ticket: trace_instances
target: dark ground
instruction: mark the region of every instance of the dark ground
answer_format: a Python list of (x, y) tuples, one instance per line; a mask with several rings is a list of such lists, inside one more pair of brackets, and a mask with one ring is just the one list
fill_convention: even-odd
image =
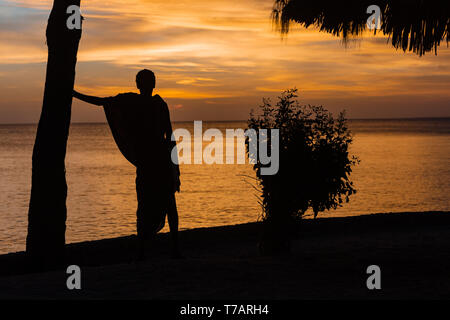
[[(135, 236), (67, 245), (68, 264), (80, 264), (82, 271), (82, 290), (69, 291), (66, 287), (67, 275), (65, 269), (38, 273), (29, 273), (23, 252), (0, 256), (0, 299), (30, 298), (35, 299), (96, 298), (208, 299), (411, 299), (450, 299), (450, 212), (428, 212), (421, 213), (381, 214), (357, 217), (303, 220), (299, 237), (294, 241), (292, 254), (274, 257), (263, 257), (258, 254), (257, 245), (261, 229), (258, 223), (224, 227), (190, 230), (181, 232), (180, 238), (185, 259), (170, 259), (168, 234), (160, 234), (157, 241), (160, 248), (144, 263), (133, 262)], [(369, 291), (366, 286), (367, 275), (366, 270), (369, 265), (378, 265), (381, 269), (381, 291)]]

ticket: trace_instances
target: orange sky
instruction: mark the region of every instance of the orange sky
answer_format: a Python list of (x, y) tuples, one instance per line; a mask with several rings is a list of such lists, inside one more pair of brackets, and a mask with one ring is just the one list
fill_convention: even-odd
[[(369, 35), (345, 47), (341, 40), (330, 35), (298, 28), (284, 39), (273, 28), (270, 17), (273, 0), (168, 0), (82, 1), (82, 11), (85, 18), (77, 65), (76, 88), (85, 93), (106, 96), (134, 90), (134, 76), (139, 69), (148, 68), (156, 72), (157, 80), (157, 92), (169, 102), (173, 120), (227, 120), (246, 119), (251, 108), (255, 108), (263, 97), (274, 97), (283, 90), (295, 86), (300, 90), (300, 98), (303, 103), (321, 104), (333, 112), (346, 108), (350, 118), (428, 117), (450, 116), (450, 52), (446, 45), (439, 47), (439, 55), (428, 54), (424, 57), (398, 51), (386, 44), (386, 39)], [(20, 1), (0, 0), (0, 123), (26, 123), (39, 121), (45, 75), (46, 49), (44, 34), (51, 1), (24, 0)], [(75, 100), (72, 121), (93, 122), (104, 121), (104, 114), (97, 108)]]

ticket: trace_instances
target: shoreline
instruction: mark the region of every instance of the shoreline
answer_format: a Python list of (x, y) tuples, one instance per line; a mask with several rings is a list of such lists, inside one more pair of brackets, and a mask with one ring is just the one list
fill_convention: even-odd
[[(258, 254), (257, 245), (261, 230), (259, 222), (240, 225), (186, 230), (180, 232), (181, 248), (185, 259), (170, 259), (169, 254), (169, 234), (159, 234), (156, 241), (156, 248), (149, 259), (142, 263), (134, 263), (133, 258), (135, 250), (135, 236), (131, 236), (77, 243), (67, 245), (67, 264), (78, 264), (83, 271), (83, 289), (77, 293), (65, 289), (66, 270), (57, 270), (40, 273), (27, 273), (24, 252), (0, 255), (0, 298), (83, 298), (215, 299), (289, 299), (402, 298), (450, 298), (450, 212), (424, 212), (420, 213), (389, 213), (340, 218), (319, 218), (315, 220), (302, 220), (298, 236), (294, 240), (291, 254), (272, 257), (263, 257)], [(377, 292), (370, 291), (364, 286), (367, 278), (366, 267), (374, 264), (379, 265), (382, 272), (382, 290)]]

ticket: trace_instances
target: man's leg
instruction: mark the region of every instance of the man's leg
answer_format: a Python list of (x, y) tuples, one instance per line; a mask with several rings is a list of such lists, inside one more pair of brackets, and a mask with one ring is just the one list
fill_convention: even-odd
[(136, 214), (137, 220), (137, 260), (145, 260), (145, 243), (146, 239), (145, 228), (145, 200), (144, 193), (145, 195), (144, 184), (144, 178), (141, 170), (137, 168), (136, 175), (136, 189), (138, 206)]
[(167, 212), (168, 220), (170, 231), (172, 246), (171, 250), (172, 256), (177, 258), (181, 256), (180, 251), (179, 253), (178, 232), (178, 222), (179, 224), (178, 214), (175, 195), (174, 193), (170, 193), (169, 200)]
[(145, 174), (145, 170), (137, 168), (136, 187), (138, 206), (136, 214), (137, 218), (137, 238), (138, 242), (137, 249), (137, 260), (145, 260), (147, 251), (151, 250), (154, 243), (159, 221), (155, 221), (154, 211), (160, 211), (160, 205), (155, 197), (155, 193), (149, 180), (150, 178)]

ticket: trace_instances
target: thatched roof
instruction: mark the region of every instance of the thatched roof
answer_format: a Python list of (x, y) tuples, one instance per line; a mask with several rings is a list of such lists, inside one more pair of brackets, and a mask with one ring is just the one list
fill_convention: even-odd
[(420, 55), (433, 50), (437, 53), (437, 49), (441, 42), (449, 42), (450, 10), (450, 1), (446, 0), (346, 0), (342, 1), (330, 0), (317, 0), (313, 1), (301, 0), (275, 0), (273, 15), (274, 21), (282, 33), (288, 33), (291, 22), (296, 22), (307, 28), (311, 26), (317, 27), (320, 31), (324, 31), (341, 37), (345, 40), (350, 35), (360, 35), (366, 28), (366, 23), (369, 16), (366, 11), (369, 6), (375, 4), (381, 8), (382, 15), (381, 22), (381, 32), (389, 36), (393, 46), (406, 51), (412, 51)]

